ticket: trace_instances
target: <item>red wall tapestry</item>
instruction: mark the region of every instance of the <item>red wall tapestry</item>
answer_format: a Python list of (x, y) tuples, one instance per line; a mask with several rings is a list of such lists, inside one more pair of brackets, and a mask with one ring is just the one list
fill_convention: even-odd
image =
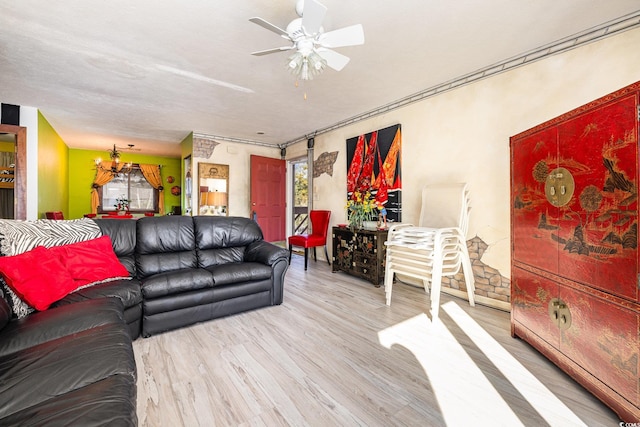
[(401, 125), (397, 124), (389, 127), (348, 139), (346, 143), (347, 153), (347, 199), (351, 198), (354, 192), (365, 193), (369, 191), (377, 204), (385, 207), (388, 221), (401, 222), (401, 206), (402, 196), (400, 154), (401, 150)]

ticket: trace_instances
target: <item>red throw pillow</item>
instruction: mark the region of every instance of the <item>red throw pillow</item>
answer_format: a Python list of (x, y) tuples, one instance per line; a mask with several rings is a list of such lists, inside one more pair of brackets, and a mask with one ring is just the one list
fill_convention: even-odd
[(13, 256), (0, 257), (0, 272), (8, 285), (17, 295), (31, 306), (40, 311), (45, 310), (54, 302), (66, 296), (74, 285), (74, 280), (56, 256), (52, 256), (46, 248), (41, 245), (32, 250), (19, 255)]
[(96, 239), (65, 245), (48, 248), (49, 252), (57, 258), (70, 274), (76, 285), (69, 292), (91, 283), (98, 282), (113, 278), (124, 277), (129, 277), (129, 272), (119, 261), (113, 250), (112, 243), (110, 237), (105, 235)]

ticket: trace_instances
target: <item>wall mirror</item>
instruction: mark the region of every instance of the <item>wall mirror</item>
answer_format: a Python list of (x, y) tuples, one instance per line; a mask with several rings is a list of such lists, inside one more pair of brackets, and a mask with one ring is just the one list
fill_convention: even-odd
[(201, 215), (207, 215), (228, 216), (228, 193), (229, 185), (228, 181), (229, 173), (229, 165), (206, 163), (198, 163), (198, 170), (199, 200), (199, 209), (198, 213)]

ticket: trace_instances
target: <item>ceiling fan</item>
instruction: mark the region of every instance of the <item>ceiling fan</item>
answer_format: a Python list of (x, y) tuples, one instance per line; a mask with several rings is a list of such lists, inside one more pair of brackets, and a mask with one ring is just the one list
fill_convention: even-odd
[(292, 43), (292, 45), (253, 52), (252, 55), (260, 56), (290, 50), (297, 50), (288, 59), (287, 66), (293, 74), (302, 80), (309, 80), (323, 71), (326, 65), (339, 72), (351, 60), (346, 56), (332, 50), (334, 48), (364, 44), (364, 33), (362, 25), (358, 24), (325, 33), (321, 25), (327, 11), (327, 7), (315, 0), (298, 0), (296, 4), (296, 12), (300, 17), (292, 21), (283, 29), (258, 17), (250, 18), (250, 21), (281, 36)]

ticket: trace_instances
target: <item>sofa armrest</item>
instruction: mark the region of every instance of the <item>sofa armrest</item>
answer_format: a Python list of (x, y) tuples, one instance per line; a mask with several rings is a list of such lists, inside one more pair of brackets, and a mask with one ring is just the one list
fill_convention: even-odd
[(263, 240), (259, 240), (249, 244), (245, 252), (244, 260), (248, 262), (256, 262), (271, 266), (282, 259), (288, 260), (288, 251), (285, 249)]

